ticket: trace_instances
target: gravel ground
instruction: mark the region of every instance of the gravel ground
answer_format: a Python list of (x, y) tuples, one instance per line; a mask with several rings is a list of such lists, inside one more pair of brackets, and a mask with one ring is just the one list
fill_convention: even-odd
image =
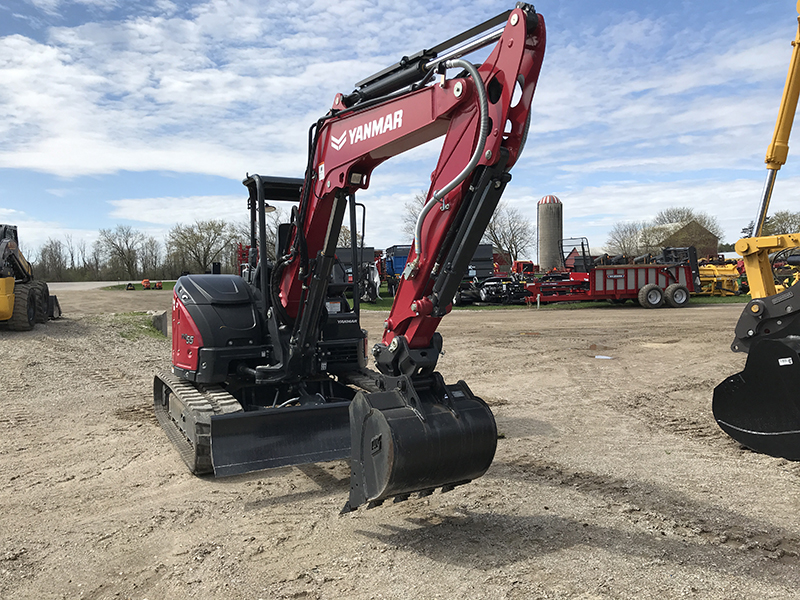
[[(448, 382), (463, 379), (493, 407), (502, 436), (493, 465), (483, 478), (448, 493), (339, 516), (348, 492), (348, 467), (344, 461), (274, 470), (219, 480), (191, 476), (152, 416), (152, 375), (169, 364), (169, 340), (147, 335), (134, 311), (170, 309), (171, 291), (119, 292), (59, 289), (64, 318), (23, 333), (0, 331), (4, 407), (0, 420), (0, 598), (242, 598), (395, 598), (682, 598), (739, 599), (800, 597), (799, 465), (746, 451), (718, 430), (709, 411), (713, 386), (744, 365), (744, 357), (728, 351), (741, 304), (650, 310), (629, 306), (576, 310), (455, 311), (440, 326), (446, 345), (439, 367)], [(386, 314), (367, 312), (362, 320), (376, 341)]]

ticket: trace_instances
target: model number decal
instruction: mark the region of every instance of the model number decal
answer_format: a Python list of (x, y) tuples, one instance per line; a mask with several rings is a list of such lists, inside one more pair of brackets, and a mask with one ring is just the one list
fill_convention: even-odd
[(786, 291), (786, 292), (774, 297), (772, 300), (773, 305), (776, 305), (789, 299), (793, 298), (793, 291)]
[(793, 360), (790, 356), (786, 358), (782, 358), (778, 359), (778, 362), (779, 366), (788, 366), (793, 364)]
[(186, 341), (187, 345), (193, 345), (194, 341), (194, 337), (193, 335), (185, 334), (185, 333), (180, 336)]

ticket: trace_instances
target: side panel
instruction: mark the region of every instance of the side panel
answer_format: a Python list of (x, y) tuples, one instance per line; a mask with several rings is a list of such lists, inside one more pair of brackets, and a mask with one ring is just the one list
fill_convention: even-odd
[(6, 278), (0, 278), (0, 321), (5, 321), (11, 318), (13, 313), (14, 297), (14, 289), (15, 281), (13, 277)]
[(173, 297), (172, 320), (172, 364), (176, 367), (188, 371), (196, 372), (198, 368), (198, 356), (199, 348), (203, 346), (203, 341), (197, 326), (191, 318), (186, 308), (174, 292)]

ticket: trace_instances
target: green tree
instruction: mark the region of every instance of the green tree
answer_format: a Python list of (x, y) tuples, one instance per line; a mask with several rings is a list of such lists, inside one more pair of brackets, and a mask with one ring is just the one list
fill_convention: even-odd
[(800, 232), (800, 212), (793, 212), (785, 210), (774, 213), (768, 217), (763, 228), (762, 235), (776, 235)]

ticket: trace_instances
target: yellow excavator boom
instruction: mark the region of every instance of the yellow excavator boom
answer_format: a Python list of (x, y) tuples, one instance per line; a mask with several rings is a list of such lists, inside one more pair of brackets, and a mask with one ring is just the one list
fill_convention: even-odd
[[(792, 128), (800, 91), (800, 16), (798, 18), (798, 29), (795, 39), (792, 43), (793, 49), (782, 98), (772, 140), (768, 147), (765, 160), (768, 172), (757, 216), (754, 223), (753, 236), (758, 238), (762, 233), (773, 189), (777, 172), (787, 160), (789, 147), (788, 143)], [(798, 1), (796, 9), (800, 15), (800, 1)]]
[[(769, 255), (774, 252), (800, 247), (800, 233), (762, 236), (777, 172), (787, 159), (789, 138), (800, 93), (800, 17), (798, 17), (798, 32), (793, 43), (793, 51), (772, 141), (766, 154), (767, 178), (753, 230), (754, 237), (738, 240), (734, 249), (743, 256), (751, 297), (736, 326), (732, 351), (749, 353), (744, 370), (729, 377), (715, 388), (712, 409), (718, 425), (733, 438), (756, 451), (793, 460), (800, 460), (800, 330), (800, 282), (783, 289), (777, 289)], [(786, 259), (791, 264), (798, 264), (794, 255)], [(800, 15), (800, 1), (796, 9)]]

